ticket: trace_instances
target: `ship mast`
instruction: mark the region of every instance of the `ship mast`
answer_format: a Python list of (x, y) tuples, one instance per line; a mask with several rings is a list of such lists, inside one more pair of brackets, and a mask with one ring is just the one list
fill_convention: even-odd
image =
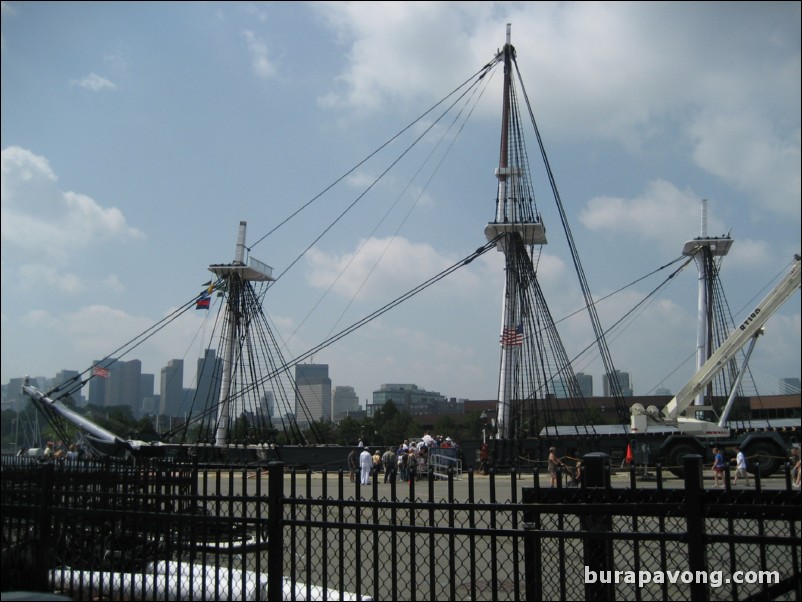
[[(485, 227), (485, 235), (488, 241), (497, 240), (497, 249), (504, 253), (507, 273), (512, 269), (508, 241), (513, 237), (520, 237), (527, 247), (538, 244), (546, 244), (545, 228), (542, 223), (525, 205), (531, 203), (531, 198), (525, 198), (520, 181), (522, 174), (522, 166), (516, 164), (510, 157), (520, 157), (519, 153), (510, 153), (511, 146), (521, 142), (512, 115), (512, 65), (516, 50), (511, 44), (511, 26), (507, 24), (506, 43), (502, 51), (504, 63), (504, 79), (501, 138), (499, 165), (495, 172), (498, 182), (495, 220)], [(511, 407), (516, 394), (515, 387), (516, 376), (521, 364), (524, 315), (522, 311), (521, 291), (506, 277), (502, 298), (501, 333), (501, 350), (498, 395), (497, 438), (506, 440), (510, 433)]]
[[(703, 199), (701, 203), (701, 231), (699, 237), (685, 243), (682, 253), (687, 256), (692, 256), (697, 266), (698, 274), (697, 334), (696, 357), (696, 367), (697, 373), (713, 353), (712, 331), (713, 325), (712, 315), (713, 309), (713, 284), (715, 276), (714, 258), (719, 258), (727, 255), (733, 242), (729, 236), (717, 237), (709, 237), (707, 231), (707, 199)], [(699, 391), (693, 405), (700, 406), (705, 404), (705, 389)]]
[(249, 282), (273, 281), (272, 268), (250, 256), (247, 265), (245, 260), (246, 221), (240, 221), (233, 264), (213, 264), (207, 268), (226, 283), (227, 296), (226, 311), (227, 332), (224, 340), (223, 367), (221, 385), (220, 403), (218, 408), (217, 425), (215, 442), (216, 446), (226, 446), (228, 442), (230, 415), (232, 375), (238, 341), (243, 330), (249, 326), (244, 323), (240, 300), (243, 291)]

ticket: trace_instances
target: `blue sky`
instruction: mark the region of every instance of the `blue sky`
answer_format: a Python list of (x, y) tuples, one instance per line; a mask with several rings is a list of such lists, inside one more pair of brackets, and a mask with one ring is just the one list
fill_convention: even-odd
[[(197, 294), (209, 276), (207, 265), (232, 261), (238, 223), (247, 220), (252, 255), (282, 273), (387, 165), (388, 158), (365, 165), (275, 233), (266, 234), (493, 58), (510, 22), (519, 65), (592, 293), (601, 298), (678, 257), (685, 241), (700, 235), (700, 199), (708, 199), (708, 234), (730, 234), (736, 241), (722, 268), (722, 281), (736, 321), (751, 311), (800, 250), (800, 4), (795, 2), (691, 3), (476, 3), (2, 2), (2, 383), (24, 374), (51, 376), (61, 369), (83, 370)], [(484, 245), (483, 227), (493, 217), (501, 104), (498, 72), (431, 181), (409, 179), (415, 163), (384, 179), (268, 292), (265, 307), (292, 359)], [(312, 358), (329, 366), (333, 385), (352, 385), (363, 402), (383, 383), (409, 383), (453, 397), (486, 399), (496, 397), (503, 261), (495, 250)], [(696, 333), (696, 269), (691, 265), (608, 341), (616, 368), (630, 372), (636, 395), (664, 386), (676, 392), (692, 374)], [(527, 144), (549, 242), (540, 259), (540, 282), (570, 358), (593, 341), (585, 313), (561, 321), (581, 307), (581, 295), (546, 179), (537, 170), (537, 144), (530, 130)], [(798, 293), (770, 321), (752, 360), (761, 393), (775, 393), (779, 378), (800, 376), (800, 300)], [(156, 373), (173, 357), (193, 366), (215, 313), (193, 312), (125, 359), (142, 359), (144, 371)], [(639, 283), (598, 306), (602, 325), (610, 326), (662, 281), (662, 276)], [(574, 370), (592, 374), (600, 393), (602, 362), (584, 355)]]

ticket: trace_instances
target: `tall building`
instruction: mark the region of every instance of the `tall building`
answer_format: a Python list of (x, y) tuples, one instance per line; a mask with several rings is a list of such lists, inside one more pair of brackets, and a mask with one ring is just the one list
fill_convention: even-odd
[[(93, 362), (95, 372), (89, 382), (88, 399), (88, 404), (101, 407), (106, 405), (108, 382), (111, 372), (111, 368), (116, 362), (116, 358), (108, 358), (102, 362), (98, 360)], [(100, 375), (96, 370), (106, 370), (104, 377)]]
[[(616, 372), (621, 390), (624, 397), (633, 397), (633, 388), (629, 373), (616, 370)], [(604, 395), (606, 397), (612, 397), (611, 389), (608, 376), (609, 375), (605, 374), (602, 376)]]
[(141, 370), (141, 361), (136, 359), (125, 362), (120, 362), (119, 379), (121, 383), (121, 388), (117, 391), (117, 398), (107, 405), (127, 405), (132, 408), (135, 416), (140, 412), (142, 403), (141, 382), (142, 373)]
[(587, 374), (580, 372), (575, 375), (582, 394), (583, 398), (589, 398), (593, 396), (593, 380), (592, 375)]
[(168, 360), (167, 366), (161, 369), (160, 394), (160, 406), (159, 413), (168, 416), (179, 416), (181, 411), (181, 407), (183, 400), (183, 360), (179, 359)]
[(197, 363), (196, 382), (196, 405), (199, 409), (216, 407), (220, 399), (220, 389), (221, 385), (223, 364), (222, 359), (217, 357), (214, 349), (206, 349), (203, 358), (198, 359)]
[[(141, 374), (140, 379), (140, 393), (141, 397), (140, 406), (140, 412), (144, 414), (154, 413), (158, 408), (153, 406), (153, 400), (155, 393), (155, 374)], [(147, 408), (146, 406), (146, 401), (150, 400)]]
[(301, 424), (324, 419), (331, 420), (331, 402), (332, 396), (331, 381), (328, 375), (328, 364), (296, 364), (295, 369), (296, 397), (295, 412), (297, 421)]
[(334, 390), (332, 401), (332, 418), (336, 419), (361, 410), (358, 397), (353, 387), (349, 386), (337, 386)]

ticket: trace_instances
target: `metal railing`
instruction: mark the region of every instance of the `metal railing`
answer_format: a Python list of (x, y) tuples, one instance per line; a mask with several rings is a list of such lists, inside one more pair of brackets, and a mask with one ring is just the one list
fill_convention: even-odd
[[(800, 493), (788, 485), (780, 490), (755, 489), (703, 489), (701, 461), (689, 466), (684, 482), (669, 489), (658, 472), (657, 481), (637, 482), (634, 468), (629, 486), (611, 488), (609, 460), (586, 457), (580, 487), (541, 488), (539, 473), (480, 476), (469, 470), (458, 480), (452, 470), (443, 482), (430, 473), (426, 481), (350, 483), (345, 472), (287, 471), (278, 463), (252, 468), (203, 467), (197, 464), (157, 463), (129, 466), (110, 462), (49, 464), (23, 459), (4, 460), (2, 468), (2, 588), (62, 593), (75, 599), (310, 600), (363, 599), (448, 600), (569, 600), (800, 599)], [(730, 579), (738, 570), (777, 572), (776, 583), (700, 583), (716, 571)], [(626, 571), (651, 576), (648, 585), (626, 582)], [(677, 576), (675, 582), (653, 580), (660, 571)], [(617, 570), (623, 576), (617, 584), (606, 577)]]

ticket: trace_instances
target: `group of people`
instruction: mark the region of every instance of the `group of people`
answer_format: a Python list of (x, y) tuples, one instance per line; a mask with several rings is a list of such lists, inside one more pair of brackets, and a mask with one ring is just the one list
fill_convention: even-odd
[(78, 460), (80, 456), (80, 451), (77, 445), (73, 444), (68, 447), (64, 443), (60, 441), (56, 443), (52, 441), (48, 441), (40, 453), (37, 448), (31, 448), (23, 447), (18, 451), (17, 456), (22, 457), (39, 457), (41, 461), (47, 462), (66, 461)]
[[(739, 478), (745, 480), (747, 487), (750, 483), (747, 468), (747, 461), (745, 455), (739, 446), (735, 446), (736, 456), (730, 461), (736, 465), (735, 472), (732, 481), (733, 486), (737, 485)], [(720, 448), (713, 448), (714, 459), (711, 468), (714, 475), (714, 487), (724, 487), (726, 463), (722, 452)]]
[[(738, 484), (739, 479), (743, 479), (748, 487), (750, 483), (748, 469), (747, 458), (739, 446), (733, 447), (737, 455), (731, 461), (735, 466), (735, 472), (731, 482), (733, 486)], [(714, 483), (715, 487), (724, 487), (725, 483), (725, 473), (726, 463), (723, 453), (720, 448), (713, 448), (714, 458), (711, 468), (714, 475)], [(800, 470), (800, 454), (798, 446), (791, 449), (790, 463), (792, 464), (792, 479), (793, 487), (800, 488), (800, 481), (802, 478), (802, 470)]]
[(370, 485), (372, 476), (375, 480), (383, 473), (383, 483), (394, 482), (397, 478), (406, 483), (420, 478), (428, 474), (428, 468), (429, 450), (439, 448), (455, 448), (456, 444), (451, 438), (441, 435), (434, 437), (427, 431), (419, 441), (406, 440), (396, 448), (389, 446), (383, 452), (377, 446), (371, 454), (369, 449), (360, 445), (349, 453), (348, 460), (349, 478), (351, 482), (355, 482), (358, 477), (361, 485)]

